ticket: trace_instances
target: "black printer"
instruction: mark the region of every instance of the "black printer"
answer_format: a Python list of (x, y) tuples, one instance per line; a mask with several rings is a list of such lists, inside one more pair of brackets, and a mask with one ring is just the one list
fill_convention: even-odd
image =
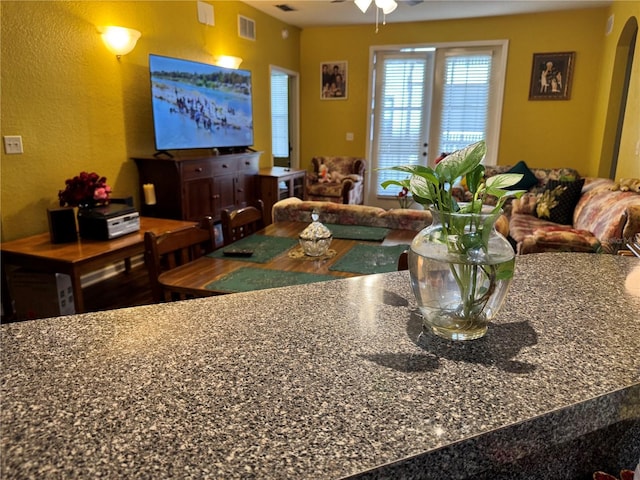
[(112, 203), (108, 205), (79, 210), (77, 217), (80, 237), (85, 239), (106, 240), (114, 239), (123, 235), (139, 231), (140, 227), (140, 223), (139, 214), (132, 205)]

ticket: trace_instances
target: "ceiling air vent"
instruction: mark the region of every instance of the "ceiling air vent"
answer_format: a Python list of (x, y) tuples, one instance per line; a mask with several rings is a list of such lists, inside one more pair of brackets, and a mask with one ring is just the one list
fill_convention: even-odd
[(241, 15), (238, 15), (238, 35), (243, 38), (251, 40), (256, 40), (255, 27), (255, 21), (249, 18), (245, 17)]
[(277, 8), (285, 12), (295, 11), (296, 9), (286, 4), (279, 4), (274, 6)]

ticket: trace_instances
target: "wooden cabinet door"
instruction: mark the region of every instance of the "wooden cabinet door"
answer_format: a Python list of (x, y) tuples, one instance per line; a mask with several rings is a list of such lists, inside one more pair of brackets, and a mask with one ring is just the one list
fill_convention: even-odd
[(250, 173), (239, 172), (236, 177), (235, 192), (235, 205), (239, 208), (246, 206), (248, 202), (255, 198), (257, 193), (256, 188), (255, 175)]
[(230, 173), (228, 174), (213, 176), (213, 190), (215, 191), (214, 202), (214, 219), (219, 220), (221, 212), (224, 209), (235, 210), (235, 191), (236, 177), (235, 173)]
[(214, 195), (215, 187), (213, 179), (209, 177), (186, 181), (183, 183), (184, 195), (185, 219), (198, 221), (206, 216), (210, 216), (215, 217)]
[(251, 155), (238, 159), (238, 171), (236, 179), (235, 198), (235, 203), (238, 209), (258, 199), (259, 193), (259, 185), (257, 176), (259, 167), (259, 155)]

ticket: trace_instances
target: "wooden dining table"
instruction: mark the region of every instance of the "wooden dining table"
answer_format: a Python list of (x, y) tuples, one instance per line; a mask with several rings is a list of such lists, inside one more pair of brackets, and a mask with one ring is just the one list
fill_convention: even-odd
[(0, 243), (2, 275), (2, 295), (5, 315), (10, 316), (14, 313), (12, 300), (9, 291), (8, 271), (18, 267), (41, 273), (62, 273), (70, 276), (76, 313), (84, 313), (85, 309), (82, 285), (82, 276), (98, 271), (113, 264), (124, 262), (126, 272), (131, 268), (130, 258), (144, 253), (144, 232), (149, 231), (159, 234), (192, 226), (196, 222), (140, 216), (140, 230), (109, 240), (99, 240), (79, 238), (71, 242), (52, 244), (49, 232)]
[[(329, 251), (330, 255), (315, 257), (301, 256), (301, 249), (297, 244), (264, 263), (253, 262), (249, 259), (242, 259), (220, 255), (218, 257), (204, 256), (181, 266), (165, 272), (159, 276), (159, 282), (166, 289), (186, 296), (205, 296), (232, 293), (235, 291), (214, 288), (211, 284), (233, 272), (246, 267), (283, 272), (296, 272), (341, 278), (359, 276), (363, 273), (334, 270), (330, 269), (356, 245), (360, 244), (386, 246), (409, 245), (417, 232), (409, 230), (396, 230), (390, 229), (382, 241), (337, 238), (333, 238)], [(300, 233), (310, 224), (301, 222), (276, 222), (253, 234), (290, 238), (297, 240)], [(234, 244), (223, 248), (231, 248)]]

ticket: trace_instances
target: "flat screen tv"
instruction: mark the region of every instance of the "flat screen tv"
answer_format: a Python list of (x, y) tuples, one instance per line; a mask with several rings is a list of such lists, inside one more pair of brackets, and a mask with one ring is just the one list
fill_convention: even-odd
[(161, 151), (191, 149), (214, 148), (230, 150), (251, 147), (253, 142), (252, 94), (251, 71), (232, 69), (186, 60), (150, 54), (149, 59), (155, 144), (157, 150)]

